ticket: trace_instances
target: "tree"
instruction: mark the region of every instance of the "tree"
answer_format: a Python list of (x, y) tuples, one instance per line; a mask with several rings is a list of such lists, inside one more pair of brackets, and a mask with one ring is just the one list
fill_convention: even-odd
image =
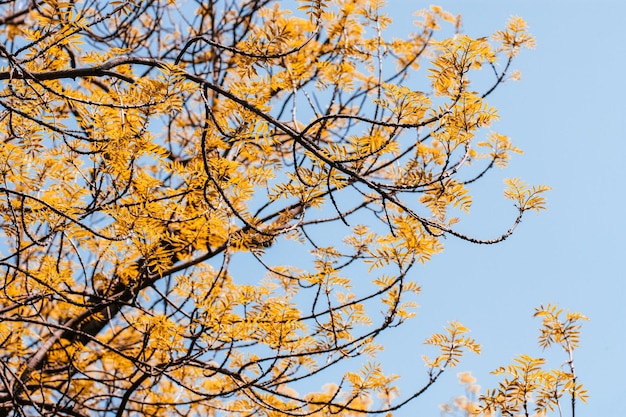
[[(383, 32), (391, 21), (376, 0), (300, 0), (294, 13), (269, 0), (141, 1), (7, 1), (2, 4), (0, 155), (2, 234), (0, 316), (0, 415), (347, 415), (393, 411), (423, 392), (467, 350), (480, 351), (459, 322), (426, 340), (439, 351), (428, 360), (424, 387), (394, 403), (395, 379), (367, 360), (359, 370), (349, 367), (380, 350), (375, 336), (409, 318), (418, 286), (409, 276), (412, 267), (442, 250), (442, 238), (450, 236), (486, 245), (507, 239), (527, 211), (543, 209), (545, 186), (528, 187), (519, 179), (509, 179), (505, 196), (513, 200), (518, 214), (503, 235), (485, 240), (459, 231), (457, 224), (472, 202), (468, 186), (519, 151), (505, 135), (487, 131), (498, 112), (485, 101), (494, 90), (516, 75), (509, 70), (520, 49), (534, 45), (522, 19), (514, 18), (492, 37), (472, 38), (460, 32), (460, 19), (436, 7), (419, 12), (415, 31), (405, 39), (388, 39)], [(319, 381), (337, 369), (346, 369), (334, 384), (317, 391), (307, 381)], [(452, 36), (434, 40), (442, 29)]]

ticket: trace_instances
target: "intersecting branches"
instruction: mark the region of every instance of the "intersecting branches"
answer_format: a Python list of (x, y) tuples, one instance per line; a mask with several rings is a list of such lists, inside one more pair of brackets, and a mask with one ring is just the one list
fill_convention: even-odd
[[(415, 32), (405, 40), (386, 41), (384, 30), (392, 22), (375, 1), (300, 1), (301, 11), (291, 14), (266, 0), (211, 0), (185, 6), (166, 1), (74, 2), (47, 0), (3, 3), (0, 21), (0, 108), (0, 210), (3, 236), (0, 305), (0, 415), (95, 415), (222, 414), (309, 415), (383, 413), (397, 409), (425, 391), (460, 356), (459, 343), (476, 352), (475, 342), (455, 336), (466, 329), (454, 323), (451, 338), (428, 339), (449, 355), (433, 365), (422, 389), (394, 404), (395, 379), (374, 362), (344, 373), (338, 384), (321, 392), (297, 393), (304, 383), (382, 349), (374, 341), (381, 332), (410, 318), (419, 287), (408, 277), (412, 267), (442, 250), (440, 239), (448, 234), (474, 243), (496, 243), (508, 237), (528, 209), (543, 209), (542, 188), (529, 188), (513, 179), (507, 196), (515, 201), (519, 212), (510, 229), (488, 240), (457, 232), (451, 211), (468, 212), (472, 200), (466, 185), (483, 177), (493, 166), (503, 167), (516, 149), (504, 135), (492, 134), (486, 142), (476, 140), (498, 115), (485, 96), (505, 81), (504, 72), (494, 72), (494, 82), (485, 93), (472, 90), (472, 75), (504, 57), (507, 70), (518, 49), (533, 42), (517, 19), (490, 41), (461, 35), (435, 42), (435, 36), (447, 20), (458, 33), (459, 20), (435, 7), (422, 13)], [(408, 86), (428, 60), (431, 66), (427, 93)], [(286, 249), (297, 256), (275, 255)]]

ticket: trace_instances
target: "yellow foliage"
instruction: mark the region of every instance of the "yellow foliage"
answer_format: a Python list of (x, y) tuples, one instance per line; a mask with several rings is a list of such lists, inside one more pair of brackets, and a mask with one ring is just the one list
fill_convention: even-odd
[[(507, 237), (520, 219), (495, 239), (481, 240), (457, 231), (457, 223), (466, 221), (473, 199), (467, 186), (494, 166), (503, 167), (518, 150), (505, 135), (484, 132), (499, 115), (485, 98), (515, 74), (506, 72), (521, 48), (534, 46), (522, 20), (516, 18), (491, 38), (473, 38), (460, 32), (461, 18), (435, 6), (419, 12), (415, 30), (403, 39), (389, 39), (386, 31), (393, 23), (380, 0), (298, 0), (296, 10), (285, 10), (280, 2), (244, 1), (177, 2), (172, 0), (75, 2), (56, 0), (25, 2), (9, 0), (0, 5), (0, 236), (0, 415), (288, 415), (347, 416), (390, 413), (403, 404), (395, 380), (376, 361), (378, 334), (414, 316), (420, 287), (411, 277), (411, 267), (441, 252), (446, 235), (477, 243), (494, 243)], [(439, 351), (428, 363), (426, 389), (447, 368), (457, 365), (465, 351), (481, 351), (461, 324), (455, 323), (426, 341)], [(523, 212), (544, 209), (543, 187), (527, 187), (519, 180), (509, 180), (506, 195)], [(583, 317), (571, 315), (558, 333), (545, 334), (544, 343), (579, 343), (575, 322)], [(333, 374), (334, 369), (342, 372), (337, 384), (302, 393), (302, 382)], [(472, 81), (486, 65), (494, 79), (491, 89), (477, 92)], [(437, 32), (444, 25), (452, 25), (457, 35), (446, 39)], [(558, 313), (549, 309), (542, 313), (553, 327)], [(584, 392), (570, 380), (566, 388), (584, 399)], [(550, 377), (561, 382), (568, 377), (552, 373)]]
[(545, 209), (546, 202), (542, 194), (551, 189), (550, 187), (543, 185), (529, 187), (518, 178), (514, 178), (512, 179), (506, 179), (505, 182), (507, 189), (504, 194), (506, 198), (515, 201), (515, 206), (522, 212), (528, 210), (534, 210), (538, 212)]
[[(486, 390), (485, 394), (480, 394), (480, 387), (475, 384), (476, 380), (469, 372), (458, 373), (459, 382), (465, 386), (465, 395), (456, 398), (451, 402), (441, 406), (444, 416), (462, 415), (467, 416), (492, 417), (497, 415), (522, 416), (546, 416), (552, 412), (563, 415), (563, 407), (569, 403), (572, 415), (575, 415), (577, 399), (586, 402), (588, 393), (578, 381), (574, 366), (573, 352), (579, 343), (580, 320), (588, 320), (583, 314), (567, 312), (564, 322), (561, 318), (563, 310), (554, 305), (549, 304), (536, 309), (535, 316), (543, 319), (539, 337), (539, 346), (545, 349), (554, 343), (560, 345), (567, 355), (567, 361), (559, 368), (545, 369), (546, 359), (536, 358), (523, 354), (513, 359), (513, 363), (497, 369), (491, 373), (502, 377), (502, 381), (498, 383), (498, 388)], [(566, 396), (570, 397), (565, 401)]]

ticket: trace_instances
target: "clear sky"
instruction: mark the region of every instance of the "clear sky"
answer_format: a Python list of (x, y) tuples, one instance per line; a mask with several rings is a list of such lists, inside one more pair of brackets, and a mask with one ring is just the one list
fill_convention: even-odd
[[(522, 82), (507, 84), (488, 100), (500, 111), (501, 119), (492, 129), (511, 137), (526, 154), (515, 157), (507, 170), (492, 173), (476, 187), (471, 222), (465, 221), (464, 228), (486, 238), (495, 236), (513, 220), (516, 212), (502, 197), (502, 177), (520, 177), (532, 184), (549, 184), (553, 189), (548, 195), (548, 211), (528, 215), (510, 240), (494, 246), (477, 246), (447, 238), (445, 252), (412, 272), (423, 289), (417, 318), (382, 338), (387, 350), (381, 359), (387, 370), (403, 375), (402, 390), (407, 395), (413, 380), (417, 384), (426, 378), (419, 359), (424, 350), (420, 342), (451, 320), (460, 320), (483, 346), (482, 356), (469, 357), (430, 392), (396, 415), (403, 416), (439, 416), (438, 405), (463, 392), (455, 378), (458, 371), (471, 370), (484, 388), (494, 386), (489, 371), (508, 363), (521, 352), (540, 357), (547, 356), (536, 344), (540, 321), (531, 317), (536, 306), (555, 302), (566, 310), (579, 311), (591, 318), (583, 327), (581, 348), (575, 353), (577, 373), (591, 396), (589, 402), (576, 410), (579, 416), (626, 416), (626, 348), (626, 334), (622, 328), (626, 312), (626, 273), (623, 267), (626, 231), (624, 186), (626, 149), (626, 63), (625, 2), (614, 0), (576, 1), (536, 0), (433, 1), (450, 12), (463, 14), (464, 32), (474, 36), (487, 35), (502, 27), (511, 15), (524, 17), (537, 41), (537, 49), (524, 51), (514, 66), (522, 71)], [(411, 28), (408, 10), (426, 7), (431, 3), (391, 0), (388, 9), (399, 25), (392, 30), (398, 37)], [(555, 367), (565, 361), (565, 357), (556, 355)]]
[(425, 265), (413, 268), (412, 276), (422, 287), (417, 317), (400, 327), (383, 333), (379, 341), (386, 348), (379, 358), (386, 371), (401, 375), (400, 387), (404, 396), (421, 387), (428, 378), (420, 355), (433, 353), (421, 344), (431, 333), (441, 331), (448, 321), (457, 320), (473, 330), (471, 334), (483, 347), (482, 356), (467, 355), (459, 367), (447, 372), (433, 388), (394, 415), (398, 417), (439, 417), (438, 405), (464, 393), (455, 374), (470, 370), (484, 388), (494, 387), (496, 380), (488, 373), (523, 353), (533, 356), (549, 356), (555, 368), (565, 362), (565, 356), (544, 352), (536, 345), (540, 321), (532, 317), (535, 308), (548, 302), (587, 315), (590, 319), (582, 328), (582, 345), (575, 355), (578, 377), (590, 394), (590, 401), (577, 409), (578, 417), (626, 417), (626, 332), (621, 327), (626, 319), (626, 273), (623, 265), (626, 234), (625, 196), (626, 163), (626, 0), (389, 0), (387, 10), (396, 23), (388, 32), (390, 36), (404, 37), (413, 29), (411, 12), (435, 3), (454, 14), (463, 14), (464, 32), (476, 37), (489, 35), (503, 27), (510, 16), (524, 17), (537, 41), (536, 50), (524, 50), (513, 65), (522, 72), (522, 81), (501, 86), (487, 101), (499, 110), (500, 118), (492, 130), (510, 136), (525, 154), (514, 156), (507, 170), (493, 170), (473, 188), (474, 203), (471, 216), (460, 225), (460, 230), (479, 238), (494, 238), (509, 227), (517, 214), (513, 205), (502, 197), (504, 177), (520, 177), (530, 184), (547, 184), (553, 188), (548, 197), (548, 210), (539, 214), (529, 213), (512, 237), (498, 245), (478, 246), (449, 237), (445, 241), (446, 250)]

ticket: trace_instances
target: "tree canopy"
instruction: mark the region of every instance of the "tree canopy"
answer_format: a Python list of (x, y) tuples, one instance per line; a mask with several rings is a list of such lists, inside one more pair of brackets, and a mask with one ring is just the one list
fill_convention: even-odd
[(418, 388), (396, 400), (395, 376), (385, 374), (373, 358), (380, 349), (375, 336), (412, 316), (417, 285), (409, 271), (443, 249), (442, 239), (449, 236), (480, 244), (493, 244), (508, 238), (528, 210), (543, 210), (545, 186), (528, 186), (518, 179), (507, 180), (506, 194), (518, 212), (502, 235), (485, 238), (461, 232), (457, 227), (473, 203), (468, 185), (484, 178), (493, 167), (505, 167), (511, 154), (520, 152), (505, 135), (489, 130), (498, 113), (487, 101), (493, 91), (518, 75), (510, 66), (522, 48), (534, 46), (523, 19), (513, 17), (499, 32), (476, 39), (462, 33), (460, 18), (435, 7), (417, 12), (414, 31), (401, 40), (385, 35), (392, 21), (377, 0), (309, 0), (275, 2), (270, 0), (116, 1), (7, 0), (0, 5), (0, 212), (2, 216), (0, 259), (0, 416), (47, 415), (72, 416), (352, 415), (391, 412), (422, 393), (466, 351), (481, 350), (461, 323), (454, 323), (425, 341), (436, 348)]

